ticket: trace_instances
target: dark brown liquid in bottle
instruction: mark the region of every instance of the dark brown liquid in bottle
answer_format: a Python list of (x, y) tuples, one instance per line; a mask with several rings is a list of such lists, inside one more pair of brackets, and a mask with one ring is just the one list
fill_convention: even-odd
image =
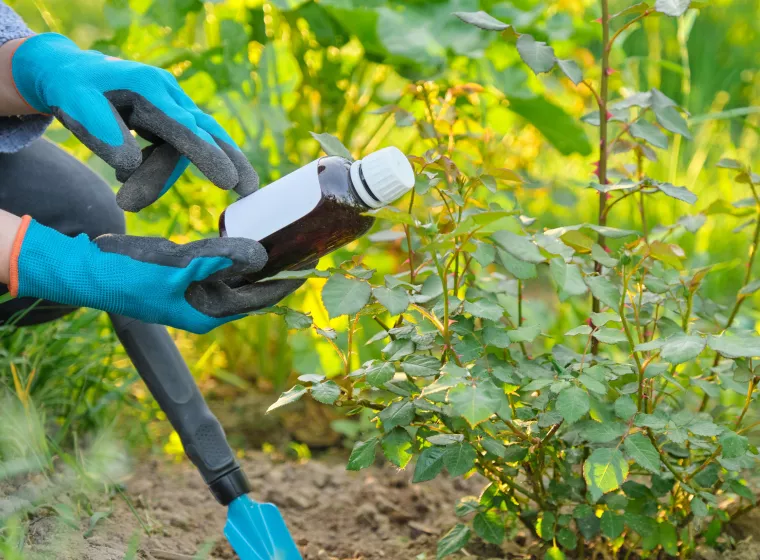
[[(322, 195), (321, 200), (313, 210), (301, 218), (259, 241), (267, 250), (269, 257), (267, 264), (263, 270), (247, 280), (252, 282), (270, 277), (284, 270), (293, 270), (301, 268), (311, 263), (315, 265), (318, 259), (362, 236), (373, 226), (374, 218), (362, 214), (370, 209), (361, 200), (354, 190), (350, 175), (351, 163), (342, 157), (332, 156), (320, 159), (318, 165), (318, 177)], [(224, 212), (220, 218), (220, 233), (226, 237)]]

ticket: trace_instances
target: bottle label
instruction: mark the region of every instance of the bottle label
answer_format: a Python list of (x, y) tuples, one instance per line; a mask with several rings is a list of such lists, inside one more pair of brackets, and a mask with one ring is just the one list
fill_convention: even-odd
[(241, 237), (260, 241), (288, 225), (297, 221), (315, 209), (322, 197), (318, 174), (318, 159), (311, 163), (303, 167), (229, 206), (225, 212), (225, 228), (227, 237)]

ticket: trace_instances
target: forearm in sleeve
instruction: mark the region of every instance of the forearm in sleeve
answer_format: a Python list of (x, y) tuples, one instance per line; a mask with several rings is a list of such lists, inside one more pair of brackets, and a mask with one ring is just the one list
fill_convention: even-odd
[[(42, 135), (51, 121), (51, 117), (43, 115), (26, 115), (24, 116), (0, 116), (0, 153), (13, 153), (22, 149)], [(0, 48), (8, 42), (17, 39), (28, 37), (34, 34), (27, 26), (18, 14), (0, 0)], [(0, 87), (9, 85), (12, 79), (9, 73), (1, 73), (0, 78)], [(0, 106), (0, 114), (3, 112)]]

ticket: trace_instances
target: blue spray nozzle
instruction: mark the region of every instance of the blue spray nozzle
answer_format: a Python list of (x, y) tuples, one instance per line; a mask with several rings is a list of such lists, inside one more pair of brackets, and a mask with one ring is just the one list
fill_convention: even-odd
[(275, 505), (268, 503), (263, 504), (254, 501), (247, 495), (242, 495), (229, 504), (227, 523), (224, 532), (227, 539), (241, 560), (303, 560), (280, 512)]

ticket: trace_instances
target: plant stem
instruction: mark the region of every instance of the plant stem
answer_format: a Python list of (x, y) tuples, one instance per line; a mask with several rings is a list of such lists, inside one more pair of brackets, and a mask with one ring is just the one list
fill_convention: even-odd
[[(523, 281), (518, 279), (518, 317), (518, 328), (522, 326), (523, 322)], [(520, 342), (519, 345), (524, 356), (528, 356), (524, 342)]]
[[(597, 100), (599, 106), (600, 120), (600, 143), (598, 177), (601, 185), (607, 185), (607, 169), (608, 151), (607, 147), (608, 137), (608, 111), (607, 106), (609, 91), (609, 59), (610, 45), (609, 0), (601, 0), (602, 12), (602, 30), (603, 34), (602, 41), (603, 46), (602, 53), (601, 90)], [(598, 225), (602, 226), (606, 225), (606, 213), (607, 193), (599, 193)], [(600, 309), (599, 299), (592, 297), (592, 309), (596, 314)], [(593, 339), (591, 353), (597, 355), (599, 343), (597, 339)], [(598, 243), (603, 249), (607, 248), (604, 236), (600, 234), (598, 238)], [(601, 273), (602, 265), (597, 262), (595, 267), (597, 274)]]
[(345, 373), (347, 377), (351, 372), (351, 367), (353, 351), (353, 336), (360, 316), (358, 312), (350, 323), (348, 333), (347, 350), (346, 354), (345, 367)]
[[(644, 239), (648, 244), (648, 226), (645, 209), (645, 194), (640, 191), (638, 204), (642, 225), (642, 230)], [(641, 149), (636, 150), (637, 160), (637, 181), (643, 181), (643, 155)]]
[(610, 50), (611, 48), (619, 36), (627, 29), (637, 22), (648, 16), (655, 11), (653, 8), (649, 8), (638, 16), (628, 22), (615, 33), (609, 42), (608, 47)]
[(754, 377), (750, 382), (748, 387), (748, 391), (746, 397), (743, 409), (734, 426), (734, 431), (740, 430), (739, 429), (747, 412), (752, 401), (752, 396), (755, 388), (760, 380), (760, 377)]
[[(404, 225), (406, 235), (408, 250), (408, 255), (410, 274), (410, 283), (415, 284), (415, 279), (414, 256), (412, 245), (411, 230), (408, 225)], [(412, 212), (416, 194), (415, 190), (412, 190), (408, 212), (409, 215), (412, 215)]]
[(628, 321), (625, 314), (625, 304), (630, 276), (625, 276), (625, 266), (622, 270), (624, 280), (621, 301), (619, 307), (619, 313), (626, 337), (630, 346), (632, 354), (637, 366), (638, 372), (638, 409), (640, 413), (643, 409), (643, 392), (645, 367), (643, 367), (637, 352), (635, 350), (635, 344)]
[(660, 448), (657, 443), (656, 439), (653, 434), (650, 428), (646, 429), (648, 437), (660, 456), (661, 460), (666, 467), (674, 476), (676, 480), (682, 484), (685, 484), (685, 482), (681, 475), (674, 468), (670, 462), (666, 455)]

